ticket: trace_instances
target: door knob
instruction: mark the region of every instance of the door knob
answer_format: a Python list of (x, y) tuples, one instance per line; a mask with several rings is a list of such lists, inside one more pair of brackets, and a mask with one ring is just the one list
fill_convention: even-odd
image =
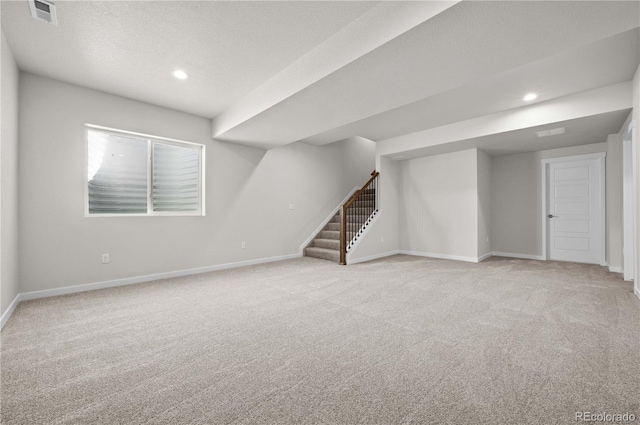
[(549, 213), (548, 218), (554, 218), (555, 216), (551, 214), (550, 215)]

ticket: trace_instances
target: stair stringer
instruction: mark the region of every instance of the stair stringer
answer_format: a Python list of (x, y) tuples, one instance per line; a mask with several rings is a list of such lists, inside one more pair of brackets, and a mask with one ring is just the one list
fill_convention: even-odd
[(372, 217), (368, 220), (366, 226), (363, 227), (358, 234), (355, 240), (348, 251), (346, 255), (346, 265), (353, 264), (367, 260), (354, 261), (356, 262), (350, 261), (352, 255), (356, 250), (358, 246), (365, 238), (365, 237), (375, 225), (376, 222), (381, 215), (381, 211), (377, 210), (372, 213)]
[(374, 221), (375, 217), (379, 214), (379, 210), (374, 210), (370, 215), (368, 219), (364, 222), (354, 237), (351, 241), (347, 241), (347, 247), (346, 245), (347, 255), (353, 249), (355, 248), (358, 242), (366, 233), (368, 229)]

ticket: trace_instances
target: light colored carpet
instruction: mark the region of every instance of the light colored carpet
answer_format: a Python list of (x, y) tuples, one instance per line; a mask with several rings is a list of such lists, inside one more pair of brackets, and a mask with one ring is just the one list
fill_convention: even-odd
[(575, 423), (575, 412), (631, 413), (640, 417), (640, 301), (633, 295), (631, 284), (597, 266), (497, 258), (474, 264), (399, 255), (378, 261), (345, 267), (321, 260), (306, 258), (21, 303), (2, 332), (1, 367), (2, 424), (297, 424), (301, 423), (356, 424), (446, 423), (451, 424), (538, 424)]

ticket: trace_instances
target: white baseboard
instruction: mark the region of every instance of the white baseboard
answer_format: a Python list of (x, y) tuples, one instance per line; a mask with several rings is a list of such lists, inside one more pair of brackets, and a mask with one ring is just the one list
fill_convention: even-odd
[(15, 309), (21, 300), (20, 297), (21, 294), (18, 294), (14, 299), (0, 319), (0, 330), (3, 328), (6, 323), (13, 313)]
[(636, 288), (634, 288), (634, 292), (638, 299), (639, 298), (640, 300), (640, 290), (639, 290)]
[(178, 277), (234, 268), (255, 265), (302, 257), (300, 253), (287, 255), (263, 258), (259, 259), (236, 262), (204, 267), (134, 277), (114, 280), (83, 284), (53, 289), (20, 293), (2, 316), (0, 330), (8, 320), (18, 304), (22, 301), (89, 291), (140, 283), (163, 279)]
[(543, 256), (541, 255), (518, 254), (516, 253), (494, 252), (491, 255), (496, 256), (524, 259), (537, 260), (543, 261), (545, 260)]
[(389, 251), (365, 257), (354, 259), (356, 260), (349, 260), (348, 259), (347, 264), (351, 265), (374, 260), (377, 259), (394, 255), (401, 253), (398, 249), (393, 251)]
[(320, 224), (302, 244), (299, 249), (300, 255), (303, 255), (304, 250), (313, 240), (316, 236), (330, 221), (340, 210), (341, 206), (345, 204), (360, 188), (354, 187), (348, 195), (339, 204), (325, 220)]
[(477, 262), (481, 262), (493, 256), (493, 252), (489, 252), (479, 257)]
[(427, 257), (432, 258), (452, 260), (468, 262), (477, 263), (491, 255), (487, 254), (484, 256), (479, 258), (477, 257), (472, 257), (460, 256), (444, 254), (424, 252), (416, 251), (400, 250), (400, 253), (409, 255)]
[(621, 266), (608, 266), (608, 270), (611, 272), (616, 273), (623, 273), (623, 270)]

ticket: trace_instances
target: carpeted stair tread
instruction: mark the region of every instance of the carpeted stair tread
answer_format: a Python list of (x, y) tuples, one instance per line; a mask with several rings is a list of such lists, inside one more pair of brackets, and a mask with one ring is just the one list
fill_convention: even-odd
[(309, 247), (305, 249), (305, 256), (310, 257), (339, 262), (340, 255), (338, 250), (329, 249), (316, 247)]
[(338, 239), (326, 239), (316, 238), (313, 242), (313, 247), (323, 248), (327, 249), (338, 250), (340, 249), (340, 240)]
[(318, 233), (317, 238), (324, 239), (335, 239), (339, 240), (340, 238), (340, 231), (327, 230), (323, 230)]
[[(364, 222), (368, 220), (371, 215), (356, 215), (357, 220), (351, 223), (347, 223), (347, 229), (353, 230), (357, 230), (361, 227)], [(340, 231), (340, 220), (336, 221), (331, 221), (321, 230), (334, 230), (338, 232)]]
[(330, 222), (325, 226), (323, 230), (329, 230), (336, 231), (340, 231), (340, 223), (338, 222)]

